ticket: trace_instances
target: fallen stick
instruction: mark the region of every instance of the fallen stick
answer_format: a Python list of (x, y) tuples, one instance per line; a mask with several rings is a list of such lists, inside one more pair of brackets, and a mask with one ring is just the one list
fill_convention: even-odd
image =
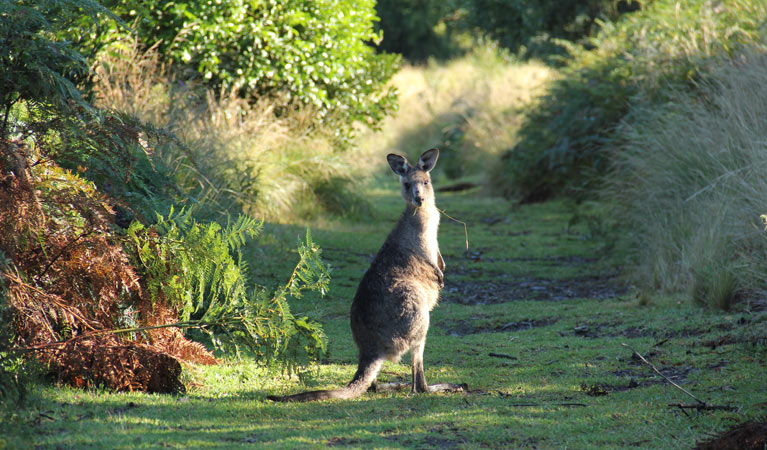
[(579, 407), (587, 407), (587, 404), (577, 403), (512, 403), (505, 406), (518, 407), (535, 407), (556, 406)]
[[(590, 406), (582, 403), (570, 402), (563, 402), (541, 403), (534, 403), (530, 402), (528, 403), (514, 403), (508, 404), (505, 406), (520, 407), (533, 407), (556, 406), (583, 407)], [(513, 394), (508, 394), (497, 390), (497, 394), (505, 398), (513, 397)]]
[(668, 406), (675, 407), (679, 408), (683, 410), (687, 409), (706, 410), (717, 410), (736, 411), (739, 409), (736, 407), (724, 405), (715, 405), (707, 403), (699, 404), (701, 403), (679, 403), (669, 403)]
[(511, 355), (504, 354), (498, 353), (494, 353), (492, 352), (487, 355), (491, 357), (492, 357), (508, 359), (514, 360), (518, 360), (518, 358)]
[(662, 377), (672, 385), (692, 398), (698, 403), (694, 404), (684, 404), (680, 403), (676, 404), (669, 404), (669, 406), (678, 407), (686, 414), (685, 409), (710, 410), (724, 410), (735, 411), (739, 408), (723, 405), (714, 405), (701, 400), (666, 376), (662, 373), (651, 363), (635, 350), (625, 343), (620, 344), (629, 349), (643, 362), (651, 367), (653, 371)]

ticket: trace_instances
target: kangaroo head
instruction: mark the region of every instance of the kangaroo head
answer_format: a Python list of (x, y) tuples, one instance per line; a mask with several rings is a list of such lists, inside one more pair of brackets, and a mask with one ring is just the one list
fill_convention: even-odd
[(405, 157), (397, 154), (390, 154), (386, 157), (391, 168), (400, 178), (403, 199), (410, 205), (417, 207), (434, 204), (434, 192), (432, 187), (429, 173), (435, 165), (439, 154), (439, 150), (435, 148), (423, 153), (420, 157), (416, 166), (411, 166)]

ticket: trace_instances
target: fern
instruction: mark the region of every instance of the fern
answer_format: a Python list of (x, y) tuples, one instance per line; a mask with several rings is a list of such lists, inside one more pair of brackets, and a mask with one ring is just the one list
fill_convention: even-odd
[(147, 227), (137, 221), (132, 223), (127, 232), (136, 264), (143, 271), (147, 289), (154, 301), (165, 300), (178, 309), (180, 326), (198, 328), (207, 333), (217, 350), (240, 356), (242, 349), (248, 349), (264, 364), (280, 363), (291, 370), (320, 357), (326, 351), (326, 338), (319, 324), (293, 315), (288, 304), (289, 297), (299, 298), (305, 290), (315, 290), (324, 295), (329, 283), (329, 274), (320, 257), (321, 251), (312, 241), (308, 230), (305, 242), (300, 243), (298, 250), (300, 258), (287, 283), (273, 291), (257, 286), (249, 286), (246, 275), (246, 266), (238, 251), (248, 238), (257, 235), (262, 230), (262, 222), (243, 215), (225, 227), (214, 222), (202, 224), (195, 221), (189, 211), (182, 210), (177, 213), (172, 209), (167, 216), (157, 215), (157, 224)]

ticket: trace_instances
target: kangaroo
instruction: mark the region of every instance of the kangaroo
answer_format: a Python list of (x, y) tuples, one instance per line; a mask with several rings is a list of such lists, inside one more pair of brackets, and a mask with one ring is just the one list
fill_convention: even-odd
[(435, 165), (439, 154), (438, 149), (431, 149), (421, 155), (416, 166), (410, 166), (406, 158), (397, 154), (388, 154), (387, 159), (392, 170), (399, 176), (402, 196), (406, 204), (405, 209), (361, 280), (351, 306), (350, 317), (352, 334), (359, 351), (357, 371), (350, 383), (341, 389), (306, 392), (288, 396), (268, 396), (269, 400), (285, 402), (299, 402), (329, 399), (348, 399), (358, 397), (372, 386), (385, 360), (397, 362), (409, 350), (412, 356), (412, 379), (411, 392), (417, 393), (464, 390), (466, 385), (441, 384), (429, 386), (424, 376), (423, 355), (429, 323), (429, 313), (436, 305), (443, 282), (445, 263), (439, 250), (437, 237), (440, 218), (429, 173)]

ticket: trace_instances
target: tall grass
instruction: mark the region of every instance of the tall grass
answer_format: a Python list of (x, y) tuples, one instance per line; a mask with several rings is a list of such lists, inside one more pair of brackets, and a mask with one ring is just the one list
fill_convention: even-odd
[(97, 102), (100, 106), (127, 112), (145, 121), (172, 131), (184, 145), (184, 153), (175, 148), (155, 149), (157, 157), (182, 162), (179, 173), (186, 174), (186, 183), (204, 183), (215, 188), (208, 190), (207, 200), (222, 211), (233, 206), (249, 214), (278, 221), (310, 216), (329, 210), (341, 214), (352, 214), (365, 206), (353, 193), (354, 164), (350, 164), (349, 146), (338, 137), (334, 130), (316, 125), (314, 108), (303, 106), (286, 107), (283, 99), (264, 98), (254, 102), (247, 101), (230, 92), (216, 92), (191, 81), (180, 81), (169, 67), (162, 64), (155, 49), (142, 50), (135, 42), (123, 41), (101, 55), (96, 88)]
[(478, 46), (469, 54), (444, 63), (432, 61), (423, 66), (406, 66), (392, 79), (399, 96), (399, 112), (383, 121), (381, 132), (366, 132), (361, 135), (360, 145), (367, 153), (378, 155), (394, 152), (405, 153), (415, 157), (427, 148), (440, 147), (440, 163), (435, 170), (450, 178), (466, 176), (480, 176), (497, 161), (498, 155), (515, 144), (524, 109), (542, 92), (547, 82), (556, 76), (557, 72), (538, 62), (519, 62), (495, 45), (487, 43)]
[(606, 196), (619, 204), (615, 218), (623, 227), (636, 257), (633, 277), (644, 288), (687, 292), (694, 301), (726, 309), (740, 297), (750, 298), (767, 291), (767, 238), (759, 217), (767, 211), (767, 129), (765, 122), (767, 111), (767, 52), (752, 50), (730, 60), (699, 85), (696, 96), (680, 91), (667, 105), (639, 105), (630, 114), (637, 119), (622, 133), (626, 143), (615, 154), (615, 169), (605, 190)]
[(632, 118), (626, 115), (634, 103), (641, 99), (661, 102), (667, 86), (690, 87), (708, 73), (722, 55), (731, 56), (745, 45), (764, 46), (767, 16), (767, 3), (763, 0), (732, 0), (723, 2), (708, 0), (643, 0), (641, 9), (621, 16), (616, 22), (602, 22), (598, 35), (588, 40), (590, 45), (569, 44), (570, 57), (562, 69), (562, 74), (526, 119), (520, 130), (520, 143), (505, 155), (493, 174), (494, 184), (502, 195), (536, 202), (562, 193), (582, 197), (597, 190), (610, 163), (609, 152), (621, 123)]

